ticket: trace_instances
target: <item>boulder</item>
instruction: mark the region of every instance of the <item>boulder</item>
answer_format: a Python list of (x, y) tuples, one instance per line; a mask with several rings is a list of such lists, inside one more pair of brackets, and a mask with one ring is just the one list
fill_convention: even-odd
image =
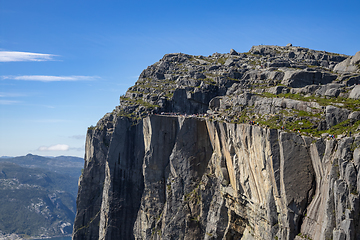
[(350, 111), (346, 109), (337, 108), (337, 107), (330, 105), (326, 107), (326, 116), (327, 128), (329, 128), (342, 122), (348, 119), (348, 115), (350, 114)]
[(216, 97), (212, 99), (211, 99), (209, 103), (209, 107), (211, 110), (216, 111), (220, 108), (221, 98), (222, 97)]
[(293, 93), (300, 93), (305, 95), (308, 94), (312, 94), (316, 93), (316, 89), (317, 91), (320, 87), (321, 88), (323, 87), (319, 85), (310, 85), (306, 86), (302, 88), (296, 89), (291, 89), (295, 92)]
[(294, 52), (289, 52), (288, 55), (289, 58), (294, 58), (296, 56)]
[(329, 62), (327, 60), (323, 60), (322, 62), (321, 60), (320, 66), (322, 67), (329, 68)]
[(283, 86), (274, 86), (276, 87), (272, 87), (268, 89), (267, 88), (267, 92), (271, 93), (272, 94), (277, 94), (275, 95), (282, 93), (282, 92), (285, 87)]
[(208, 70), (211, 71), (216, 70), (222, 66), (220, 65), (213, 65), (209, 67)]
[(345, 60), (341, 62), (336, 65), (335, 66), (333, 70), (335, 72), (352, 72), (356, 70), (356, 67), (355, 66), (351, 66), (350, 64), (351, 58), (349, 58), (345, 59)]
[(238, 60), (238, 59), (229, 58), (225, 61), (224, 65), (227, 66), (234, 66)]
[(238, 55), (238, 53), (233, 49), (230, 50), (230, 55)]
[(337, 84), (331, 83), (333, 84), (329, 84), (321, 86), (315, 92), (316, 95), (325, 96), (335, 97), (339, 96), (340, 92), (341, 92), (340, 89), (345, 86), (342, 84)]
[(360, 111), (355, 111), (351, 113), (350, 113), (348, 117), (348, 119), (352, 119), (356, 121), (360, 120)]
[(339, 89), (331, 88), (333, 89), (328, 89), (325, 93), (324, 95), (330, 97), (338, 97), (340, 93), (340, 90)]
[(277, 67), (275, 68), (284, 67), (290, 67), (290, 63), (287, 61), (276, 61), (272, 62), (267, 62), (266, 65), (268, 67)]
[(230, 69), (225, 76), (227, 76), (232, 79), (241, 79), (242, 75), (243, 74), (236, 69)]
[(349, 98), (356, 99), (360, 99), (360, 85), (356, 85), (352, 90), (350, 93)]
[(269, 71), (265, 74), (267, 74), (267, 78), (269, 79), (278, 80), (282, 80), (284, 76), (284, 72), (278, 71)]
[(206, 77), (203, 73), (197, 72), (195, 72), (193, 76), (195, 79), (205, 79)]
[(357, 65), (359, 64), (360, 60), (360, 51), (353, 55), (355, 56), (349, 57), (343, 61), (339, 63), (334, 67), (334, 71), (337, 72), (355, 72), (360, 69), (359, 68)]
[(348, 86), (357, 85), (355, 84), (360, 84), (360, 75), (356, 75), (354, 76), (350, 76), (346, 82), (346, 85)]
[(324, 72), (322, 74), (322, 78), (320, 82), (320, 84), (327, 84), (332, 82), (337, 79), (337, 75), (336, 74), (332, 74)]
[(326, 84), (331, 82), (335, 80), (337, 77), (336, 75), (327, 73), (323, 73), (318, 71), (302, 71), (304, 70), (298, 71), (299, 70), (295, 71), (286, 71), (283, 79), (281, 83), (287, 86), (295, 88), (299, 88), (304, 87), (308, 85), (315, 84)]
[(359, 64), (360, 64), (360, 51), (358, 51), (351, 59), (350, 64), (354, 65)]

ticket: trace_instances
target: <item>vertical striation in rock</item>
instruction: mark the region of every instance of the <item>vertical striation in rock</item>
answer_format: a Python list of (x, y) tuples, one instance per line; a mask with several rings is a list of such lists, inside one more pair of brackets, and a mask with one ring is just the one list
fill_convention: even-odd
[(140, 207), (140, 201), (144, 187), (144, 178), (142, 174), (142, 166), (144, 157), (145, 141), (143, 131), (143, 124), (132, 125), (128, 119), (120, 118), (117, 122), (112, 135), (105, 163), (105, 177), (101, 207), (99, 229), (99, 239), (129, 239), (133, 238), (132, 226), (134, 225), (136, 219), (136, 215)]
[[(121, 105), (101, 119), (95, 127), (90, 127), (87, 134), (84, 172), (79, 181), (78, 209), (74, 226), (73, 239), (266, 239), (303, 239), (360, 239), (360, 176), (359, 172), (360, 134), (360, 122), (357, 115), (360, 104), (359, 99), (349, 98), (360, 78), (356, 57), (327, 53), (289, 45), (285, 47), (271, 46), (255, 46), (247, 53), (239, 53), (234, 50), (229, 54), (214, 54), (208, 57), (179, 54), (167, 54), (157, 63), (144, 70), (138, 81), (121, 99)], [(336, 66), (337, 72), (330, 71)]]

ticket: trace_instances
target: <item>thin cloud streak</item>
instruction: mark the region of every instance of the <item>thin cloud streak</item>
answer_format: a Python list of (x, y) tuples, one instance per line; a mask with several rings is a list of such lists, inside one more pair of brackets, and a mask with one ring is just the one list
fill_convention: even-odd
[(84, 151), (85, 150), (85, 146), (77, 148), (69, 148), (69, 150), (80, 151)]
[(2, 76), (2, 79), (7, 80), (13, 80), (32, 81), (50, 82), (69, 81), (89, 81), (99, 79), (99, 77), (95, 76), (58, 76), (40, 75), (25, 75), (21, 76)]
[(57, 145), (48, 146), (48, 147), (46, 146), (42, 146), (37, 149), (39, 151), (68, 151), (70, 147), (68, 145), (64, 144), (55, 144)]
[(74, 136), (70, 136), (70, 138), (76, 139), (80, 140), (79, 139), (83, 140), (81, 139), (85, 139), (85, 135), (72, 135)]
[(53, 123), (66, 122), (70, 122), (69, 120), (59, 119), (36, 119), (38, 120), (33, 120), (33, 122), (40, 123)]
[(0, 97), (24, 97), (28, 95), (21, 93), (14, 93), (4, 92), (0, 92)]
[(51, 61), (54, 59), (52, 58), (58, 55), (49, 54), (35, 53), (28, 52), (8, 51), (0, 51), (0, 62), (13, 62), (32, 61)]
[(45, 119), (43, 120), (37, 120), (34, 122), (43, 123), (56, 123), (63, 122), (67, 122), (66, 120), (58, 119)]
[(10, 105), (20, 103), (20, 101), (8, 100), (0, 100), (0, 105)]

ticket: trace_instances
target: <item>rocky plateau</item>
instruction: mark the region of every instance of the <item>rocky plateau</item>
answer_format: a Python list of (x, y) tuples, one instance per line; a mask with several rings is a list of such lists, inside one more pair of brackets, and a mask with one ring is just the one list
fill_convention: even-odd
[(253, 46), (247, 53), (239, 53), (233, 50), (225, 54), (215, 53), (209, 56), (194, 56), (182, 53), (168, 54), (142, 72), (138, 80), (120, 99), (120, 105), (100, 119), (96, 126), (88, 127), (84, 171), (79, 180), (79, 189), (73, 235), (73, 240), (112, 239), (264, 239), (293, 240), (307, 239), (360, 240), (360, 51), (353, 56), (313, 50), (288, 44), (287, 46)]

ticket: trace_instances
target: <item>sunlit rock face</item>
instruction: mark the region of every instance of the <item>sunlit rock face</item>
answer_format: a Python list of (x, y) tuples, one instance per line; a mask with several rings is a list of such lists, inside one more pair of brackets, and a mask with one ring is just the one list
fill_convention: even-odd
[[(167, 54), (162, 60), (143, 71), (138, 81), (121, 99), (121, 105), (103, 117), (95, 127), (88, 128), (84, 173), (80, 178), (76, 220), (74, 226), (73, 239), (300, 239), (360, 239), (359, 195), (360, 189), (360, 139), (357, 115), (358, 100), (346, 100), (357, 82), (358, 70), (344, 73), (330, 72), (335, 65), (346, 60), (346, 56), (289, 46), (285, 47), (269, 46), (255, 46), (247, 53), (215, 54), (208, 57), (179, 54)], [(337, 89), (337, 94), (328, 90)]]

